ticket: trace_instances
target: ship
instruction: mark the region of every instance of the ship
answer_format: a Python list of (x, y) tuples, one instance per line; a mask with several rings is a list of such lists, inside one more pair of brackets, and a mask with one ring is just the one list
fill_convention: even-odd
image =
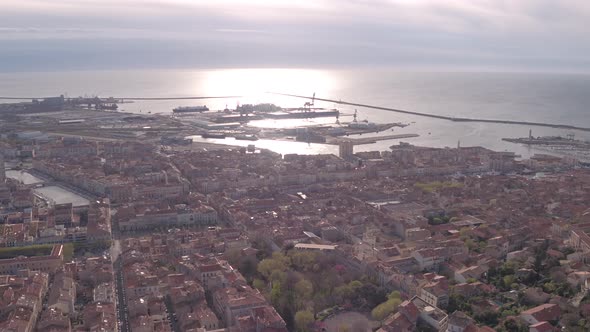
[(250, 135), (244, 134), (246, 135), (236, 135), (235, 138), (237, 140), (242, 140), (257, 141), (258, 139), (259, 138), (255, 135)]
[(300, 142), (315, 143), (326, 143), (326, 139), (324, 136), (317, 134), (307, 132), (309, 133), (303, 133), (296, 136), (296, 141)]
[(340, 112), (335, 109), (326, 110), (328, 109), (311, 109), (313, 110), (306, 109), (303, 110), (290, 110), (275, 112), (264, 114), (265, 117), (271, 119), (290, 119), (307, 118), (330, 117), (335, 116), (339, 116)]
[(213, 138), (222, 139), (226, 138), (226, 135), (223, 133), (213, 132), (209, 132), (201, 135), (203, 139), (204, 138)]
[(115, 103), (111, 103), (109, 104), (97, 104), (97, 107), (95, 108), (102, 110), (116, 110), (118, 109), (118, 105)]
[(206, 106), (183, 106), (185, 107), (180, 106), (173, 109), (173, 113), (189, 113), (202, 112), (209, 111), (209, 108)]

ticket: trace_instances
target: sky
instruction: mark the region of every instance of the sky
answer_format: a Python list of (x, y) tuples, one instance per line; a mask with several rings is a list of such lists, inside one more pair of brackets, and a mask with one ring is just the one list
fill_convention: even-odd
[(375, 67), (505, 70), (590, 72), (590, 41), (587, 24), (590, 20), (590, 1), (582, 0), (269, 0), (0, 0), (0, 72), (146, 68), (243, 68), (247, 67), (324, 68)]

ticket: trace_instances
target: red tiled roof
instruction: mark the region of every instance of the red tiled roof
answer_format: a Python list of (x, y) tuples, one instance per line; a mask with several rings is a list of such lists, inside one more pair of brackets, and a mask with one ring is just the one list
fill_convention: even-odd
[(530, 328), (534, 328), (539, 332), (549, 332), (554, 331), (554, 329), (552, 325), (546, 321), (542, 321), (544, 322), (541, 322), (531, 325)]
[(544, 304), (538, 306), (522, 312), (521, 315), (530, 315), (534, 317), (538, 321), (549, 321), (558, 319), (561, 313), (560, 308), (555, 304)]

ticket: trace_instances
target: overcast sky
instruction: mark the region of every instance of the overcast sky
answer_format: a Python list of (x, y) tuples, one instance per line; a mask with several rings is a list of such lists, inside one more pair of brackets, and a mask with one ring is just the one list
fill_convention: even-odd
[(282, 0), (0, 0), (0, 71), (151, 68), (290, 67), (337, 67), (382, 66), (413, 68), (438, 68), (495, 69), (549, 71), (590, 71), (590, 0)]

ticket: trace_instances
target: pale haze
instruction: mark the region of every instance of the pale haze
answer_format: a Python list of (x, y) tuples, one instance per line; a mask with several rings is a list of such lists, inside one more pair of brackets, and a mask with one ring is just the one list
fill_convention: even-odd
[(141, 68), (300, 67), (343, 67), (360, 66), (441, 69), (544, 71), (587, 72), (590, 67), (590, 40), (587, 36), (587, 24), (590, 20), (590, 2), (582, 0), (453, 1), (417, 0), (302, 0), (295, 1), (271, 0), (242, 1), (234, 0), (199, 1), (179, 0), (51, 0), (0, 0), (0, 71), (34, 71)]

